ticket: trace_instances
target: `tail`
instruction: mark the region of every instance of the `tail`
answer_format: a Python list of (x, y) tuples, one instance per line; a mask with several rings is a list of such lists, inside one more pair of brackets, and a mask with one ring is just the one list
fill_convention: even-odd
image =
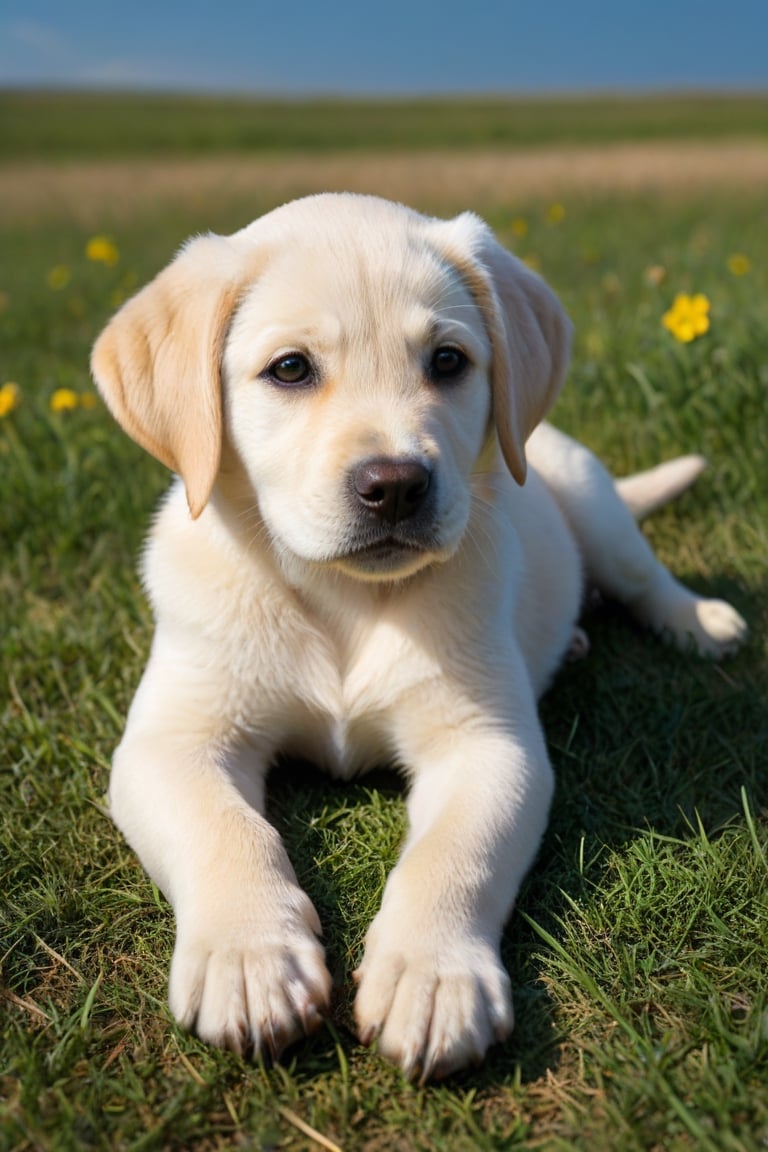
[(706, 459), (699, 455), (688, 455), (668, 461), (648, 470), (615, 481), (616, 491), (634, 518), (638, 521), (679, 496), (691, 486), (708, 465)]

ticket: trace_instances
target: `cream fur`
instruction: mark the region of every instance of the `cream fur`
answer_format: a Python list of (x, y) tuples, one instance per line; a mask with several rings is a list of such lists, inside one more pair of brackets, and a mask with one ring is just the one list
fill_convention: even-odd
[[(485, 224), (469, 214), (444, 223), (374, 198), (327, 195), (288, 204), (232, 236), (199, 238), (113, 318), (94, 349), (93, 375), (116, 417), (131, 435), (179, 474), (158, 514), (146, 550), (143, 573), (157, 623), (151, 655), (113, 762), (109, 803), (115, 820), (175, 909), (177, 938), (170, 979), (170, 1002), (177, 1019), (214, 1044), (275, 1054), (320, 1023), (331, 991), (317, 916), (264, 812), (264, 779), (277, 752), (299, 753), (343, 778), (386, 760), (402, 765), (410, 782), (408, 836), (367, 939), (356, 981), (359, 1034), (412, 1076), (440, 1076), (478, 1059), (513, 1026), (509, 982), (499, 957), (500, 934), (545, 826), (554, 783), (535, 704), (571, 645), (583, 652), (585, 638), (576, 627), (585, 574), (655, 628), (716, 657), (739, 645), (746, 626), (730, 606), (694, 597), (657, 562), (607, 473), (584, 448), (540, 422), (557, 394), (568, 360), (569, 324), (551, 291), (495, 242)], [(350, 488), (357, 465), (371, 458), (415, 461), (432, 472), (427, 512), (389, 530), (363, 513)], [(310, 358), (316, 373), (308, 387), (278, 384), (266, 370), (289, 351)], [(424, 372), (436, 347), (463, 349), (469, 364), (460, 379), (434, 383)], [(650, 492), (634, 485), (632, 506), (657, 504), (665, 489), (656, 477)], [(389, 538), (388, 552), (355, 553), (372, 535)]]

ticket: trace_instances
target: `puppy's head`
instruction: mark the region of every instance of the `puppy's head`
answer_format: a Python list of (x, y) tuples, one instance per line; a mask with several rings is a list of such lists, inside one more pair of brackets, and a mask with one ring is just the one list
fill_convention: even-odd
[(570, 325), (547, 286), (497, 244), (484, 224), (469, 213), (449, 222), (428, 219), (398, 205), (365, 196), (324, 195), (288, 204), (229, 238), (209, 236), (192, 241), (166, 270), (121, 309), (97, 342), (91, 363), (96, 380), (117, 420), (141, 445), (184, 478), (191, 515), (200, 515), (217, 481), (223, 495), (256, 507), (278, 553), (312, 563), (335, 566), (362, 579), (397, 579), (453, 553), (471, 515), (471, 476), (495, 429), (508, 468), (519, 484), (525, 480), (524, 442), (554, 400), (566, 368)]

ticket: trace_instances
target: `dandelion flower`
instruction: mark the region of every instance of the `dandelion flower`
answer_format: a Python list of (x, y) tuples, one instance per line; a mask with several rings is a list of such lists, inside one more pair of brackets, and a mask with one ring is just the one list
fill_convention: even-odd
[(17, 405), (19, 394), (19, 390), (18, 385), (14, 382), (6, 382), (0, 389), (0, 418), (6, 417)]
[(65, 265), (56, 265), (49, 270), (46, 278), (48, 286), (54, 290), (60, 290), (66, 287), (70, 280), (70, 269)]
[(513, 219), (510, 226), (513, 235), (518, 238), (525, 238), (528, 233), (528, 222), (524, 217), (518, 216)]
[(73, 390), (66, 388), (59, 388), (51, 395), (50, 406), (52, 411), (59, 412), (75, 409), (78, 404), (78, 396)]
[(751, 263), (748, 257), (742, 253), (734, 253), (728, 258), (727, 265), (728, 269), (733, 276), (742, 276), (747, 274), (751, 267)]
[(663, 325), (680, 342), (689, 343), (709, 330), (710, 324), (709, 314), (710, 306), (710, 300), (704, 295), (699, 293), (694, 295), (680, 294), (675, 298), (672, 308), (666, 312), (662, 318)]
[(119, 259), (119, 252), (113, 241), (107, 235), (97, 235), (89, 239), (86, 248), (86, 255), (87, 259), (93, 262), (102, 263), (109, 267), (115, 266)]
[(547, 210), (546, 217), (549, 224), (556, 225), (562, 223), (566, 214), (565, 206), (561, 203), (556, 202), (551, 204)]
[(79, 399), (80, 407), (90, 410), (96, 408), (98, 404), (98, 396), (93, 392), (85, 392), (80, 394)]

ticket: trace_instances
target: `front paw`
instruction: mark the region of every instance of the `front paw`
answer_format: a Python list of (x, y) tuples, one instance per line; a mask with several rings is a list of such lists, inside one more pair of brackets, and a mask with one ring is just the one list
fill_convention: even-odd
[(362, 964), (354, 975), (358, 985), (355, 1013), (361, 1041), (367, 1044), (378, 1038), (378, 1052), (401, 1068), (408, 1079), (439, 1079), (470, 1064), (479, 1064), (491, 1043), (505, 1039), (514, 1026), (509, 979), (496, 950), (480, 938), (461, 932), (451, 938), (424, 930), (388, 930), (376, 919), (369, 932)]
[(319, 933), (319, 922), (309, 900), (300, 893), (304, 902), (302, 917), (294, 913), (281, 919), (280, 913), (234, 918), (228, 922), (179, 921), (176, 944), (170, 973), (169, 1002), (175, 1017), (182, 1026), (196, 1032), (205, 1042), (243, 1055), (265, 1053), (276, 1059), (291, 1044), (319, 1028), (329, 1003), (331, 979), (324, 962), (324, 951), (315, 933)]

